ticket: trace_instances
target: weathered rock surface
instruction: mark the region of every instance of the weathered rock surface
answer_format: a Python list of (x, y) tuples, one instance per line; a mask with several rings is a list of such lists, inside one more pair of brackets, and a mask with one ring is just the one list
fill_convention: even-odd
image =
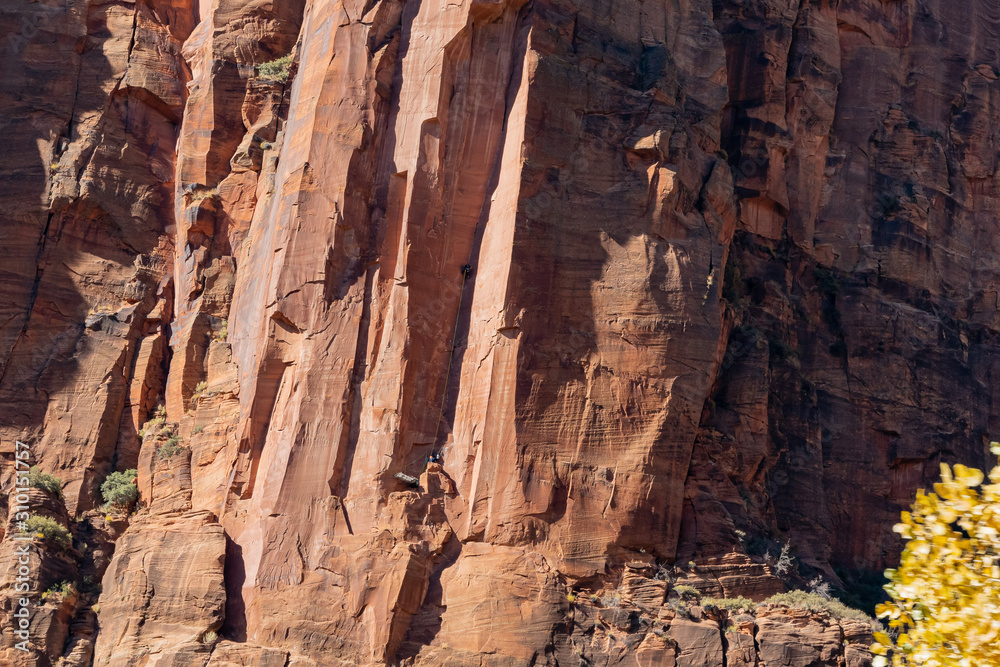
[(100, 630), (97, 640), (95, 665), (154, 664), (191, 664), (196, 654), (209, 654), (203, 641), (205, 634), (221, 628), (225, 605), (224, 570), (225, 540), (222, 529), (207, 512), (190, 512), (167, 517), (160, 515), (154, 520), (141, 515), (117, 542), (114, 559), (104, 576), (103, 588), (113, 594), (102, 594)]
[[(0, 657), (11, 664), (132, 665), (691, 665), (864, 665), (867, 625), (776, 607), (746, 618), (679, 608), (673, 589), (758, 600), (818, 577), (849, 589), (896, 560), (900, 544), (889, 528), (916, 488), (932, 481), (941, 459), (982, 466), (1000, 416), (1000, 259), (996, 247), (1000, 13), (991, 1), (686, 0), (676, 3), (581, 0), (234, 0), (10, 1), (2, 9), (0, 224), (0, 489), (13, 492), (15, 440), (29, 444), (32, 462), (62, 479), (64, 502), (32, 490), (32, 509), (67, 527), (70, 544), (32, 540), (33, 639), (27, 655), (4, 633)], [(99, 484), (111, 470), (138, 469), (136, 512), (99, 512)], [(14, 539), (11, 497), (0, 552), (0, 623), (11, 628)], [(40, 592), (66, 580), (81, 591), (40, 600)]]

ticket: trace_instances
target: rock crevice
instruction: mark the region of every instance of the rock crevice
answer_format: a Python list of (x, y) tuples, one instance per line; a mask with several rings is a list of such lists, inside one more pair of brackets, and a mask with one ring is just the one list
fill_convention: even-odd
[[(63, 499), (31, 496), (70, 535), (32, 542), (35, 591), (60, 588), (38, 604), (29, 657), (4, 634), (0, 662), (75, 665), (620, 665), (868, 665), (866, 624), (775, 604), (742, 614), (704, 607), (685, 596), (762, 599), (823, 581), (857, 600), (900, 551), (890, 528), (917, 488), (931, 483), (942, 460), (981, 466), (997, 423), (998, 294), (996, 117), (1000, 55), (992, 45), (1000, 19), (991, 3), (817, 1), (383, 0), (140, 0), (130, 4), (69, 0), (61, 13), (41, 2), (13, 0), (0, 16), (8, 40), (0, 91), (7, 101), (0, 166), (0, 360), (0, 488), (9, 498), (0, 561), (13, 555), (14, 442), (29, 443), (33, 464), (60, 477)], [(101, 510), (100, 484), (112, 470), (137, 469), (138, 505)], [(2, 580), (0, 622), (14, 611), (12, 583)]]

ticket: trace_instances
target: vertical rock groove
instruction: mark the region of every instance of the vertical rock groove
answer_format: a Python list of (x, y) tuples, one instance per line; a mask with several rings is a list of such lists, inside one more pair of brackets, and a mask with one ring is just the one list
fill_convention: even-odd
[[(993, 1), (621, 0), (136, 0), (9, 0), (0, 12), (3, 46), (0, 184), (0, 494), (13, 492), (16, 442), (29, 444), (32, 464), (60, 478), (62, 497), (32, 488), (37, 511), (67, 529), (70, 542), (32, 541), (33, 591), (73, 582), (78, 590), (38, 597), (30, 655), (0, 646), (3, 664), (319, 665), (493, 667), (529, 665), (865, 665), (870, 626), (860, 621), (774, 606), (744, 614), (680, 599), (682, 594), (759, 600), (817, 579), (860, 592), (899, 557), (891, 526), (916, 489), (932, 483), (942, 460), (982, 466), (1000, 424), (1000, 287), (998, 145), (1000, 141), (1000, 10)], [(100, 486), (112, 471), (133, 470), (139, 498), (135, 513), (104, 505)], [(0, 623), (12, 623), (14, 589), (0, 581)], [(0, 530), (0, 571), (15, 558), (16, 541)], [(795, 564), (785, 573), (772, 562), (786, 544)]]

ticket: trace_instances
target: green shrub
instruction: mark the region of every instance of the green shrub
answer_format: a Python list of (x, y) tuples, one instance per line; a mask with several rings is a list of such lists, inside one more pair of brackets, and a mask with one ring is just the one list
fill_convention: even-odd
[(204, 644), (212, 645), (217, 641), (218, 637), (217, 633), (213, 631), (208, 631), (203, 634), (200, 641)]
[(207, 388), (207, 381), (201, 381), (196, 384), (191, 398), (197, 398), (204, 394)]
[(154, 410), (154, 416), (145, 422), (141, 429), (139, 431), (139, 437), (142, 439), (152, 426), (158, 426), (164, 424), (166, 416), (165, 407), (161, 404)]
[(667, 607), (674, 611), (676, 615), (682, 618), (689, 619), (693, 617), (691, 611), (684, 602), (678, 599), (672, 599), (667, 603)]
[(100, 488), (104, 502), (122, 508), (132, 505), (138, 499), (138, 489), (133, 483), (137, 475), (137, 469), (130, 469), (123, 472), (112, 472), (102, 484)]
[(228, 321), (224, 321), (221, 326), (219, 330), (213, 335), (213, 339), (218, 342), (225, 342), (228, 336)]
[(162, 460), (170, 459), (182, 449), (179, 444), (180, 440), (180, 436), (172, 436), (162, 445), (157, 449), (157, 456)]
[(673, 591), (677, 593), (677, 595), (683, 598), (693, 599), (697, 599), (701, 597), (700, 592), (694, 587), (686, 585), (678, 585), (673, 587)]
[(191, 203), (197, 203), (216, 196), (219, 194), (218, 187), (209, 188), (202, 187), (190, 193)]
[(26, 522), (26, 530), (25, 532), (40, 539), (45, 539), (53, 541), (65, 548), (69, 547), (71, 543), (71, 538), (68, 530), (56, 521), (50, 518), (36, 515), (32, 515)]
[(833, 617), (839, 619), (849, 619), (870, 622), (870, 618), (861, 611), (848, 607), (838, 600), (824, 597), (815, 593), (799, 590), (794, 590), (784, 593), (779, 593), (765, 600), (763, 604), (775, 606), (783, 606), (814, 611), (826, 611)]
[(72, 582), (63, 580), (54, 584), (40, 595), (42, 602), (55, 595), (59, 595), (63, 598), (70, 596), (76, 592), (76, 588)]
[(261, 78), (283, 82), (287, 81), (292, 61), (292, 55), (287, 55), (275, 60), (258, 65), (258, 72)]
[(743, 596), (732, 598), (704, 598), (700, 604), (705, 608), (711, 608), (724, 609), (731, 612), (738, 612), (741, 610), (748, 611), (752, 611), (756, 609), (757, 603)]
[(50, 474), (44, 472), (37, 466), (32, 466), (29, 470), (28, 478), (29, 484), (32, 487), (41, 489), (58, 498), (62, 498), (62, 484), (61, 479)]

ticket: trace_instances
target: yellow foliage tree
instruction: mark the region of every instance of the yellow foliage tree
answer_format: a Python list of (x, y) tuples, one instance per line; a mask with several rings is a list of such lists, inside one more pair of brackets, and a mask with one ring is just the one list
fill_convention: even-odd
[[(991, 483), (984, 484), (984, 472), (956, 464), (953, 469), (941, 464), (941, 482), (934, 485), (934, 493), (918, 492), (911, 512), (902, 512), (902, 520), (893, 530), (908, 540), (898, 569), (885, 571), (890, 582), (884, 587), (892, 600), (877, 607), (877, 616), (887, 619), (895, 638), (884, 632), (875, 632), (873, 667), (904, 666), (941, 667), (1000, 667), (1000, 464), (987, 475)], [(991, 451), (1000, 457), (1000, 444), (992, 442)]]

